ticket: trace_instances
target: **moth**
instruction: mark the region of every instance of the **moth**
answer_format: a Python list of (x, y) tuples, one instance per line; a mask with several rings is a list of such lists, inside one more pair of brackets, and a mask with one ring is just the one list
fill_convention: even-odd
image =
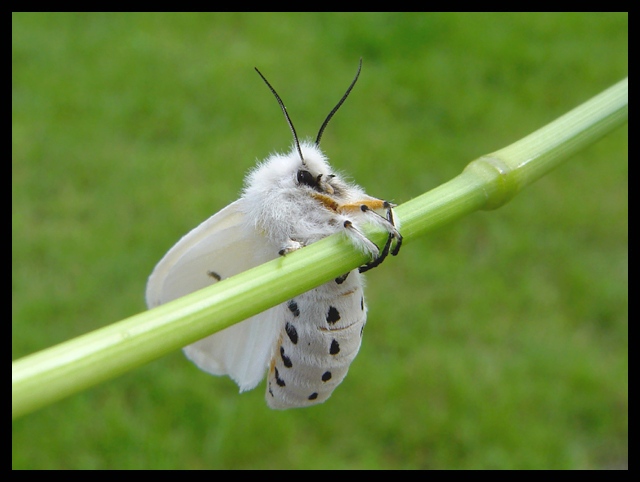
[[(293, 135), (293, 147), (288, 154), (273, 154), (247, 174), (241, 198), (206, 220), (178, 241), (159, 262), (149, 277), (146, 293), (147, 304), (151, 308), (170, 301), (268, 261), (287, 254), (335, 233), (343, 233), (357, 248), (371, 256), (368, 263), (308, 292), (185, 347), (185, 355), (204, 371), (214, 375), (229, 375), (238, 385), (241, 392), (255, 388), (267, 372), (266, 401), (269, 407), (276, 409), (311, 406), (326, 401), (344, 378), (360, 347), (367, 311), (363, 291), (362, 273), (380, 264), (390, 254), (397, 255), (403, 241), (393, 214), (393, 204), (366, 194), (362, 188), (347, 181), (332, 169), (319, 146), (322, 135), (328, 123), (349, 95), (359, 76), (362, 65), (361, 59), (356, 75), (346, 92), (324, 121), (314, 142), (300, 141), (284, 103), (260, 71), (255, 69), (278, 101)], [(389, 233), (382, 249), (362, 234), (361, 226), (368, 223), (379, 225)]]

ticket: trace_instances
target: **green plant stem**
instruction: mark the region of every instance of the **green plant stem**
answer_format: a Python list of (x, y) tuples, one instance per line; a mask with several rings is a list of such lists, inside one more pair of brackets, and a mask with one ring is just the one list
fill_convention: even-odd
[[(296, 252), (262, 265), (182, 298), (15, 361), (12, 367), (12, 418), (26, 414), (86, 388), (112, 378), (210, 334), (220, 330), (332, 279), (366, 262), (366, 257), (354, 249), (343, 236), (334, 235)], [(527, 185), (535, 181), (579, 150), (594, 142), (627, 120), (628, 112), (628, 83), (625, 79), (560, 118), (510, 146), (473, 161), (454, 179), (394, 209), (406, 243), (425, 233), (479, 209), (494, 209), (507, 202)], [(384, 242), (385, 233), (368, 229), (367, 233), (377, 243)]]

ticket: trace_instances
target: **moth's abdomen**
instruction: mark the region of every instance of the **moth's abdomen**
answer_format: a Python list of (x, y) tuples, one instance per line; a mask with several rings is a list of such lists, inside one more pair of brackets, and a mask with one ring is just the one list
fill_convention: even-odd
[(333, 281), (284, 303), (282, 311), (284, 318), (281, 332), (273, 352), (270, 364), (265, 398), (270, 408), (281, 409), (307, 406), (323, 402), (329, 398), (333, 391), (343, 380), (360, 347), (363, 329), (366, 322), (366, 308), (358, 273), (351, 273), (351, 283), (338, 284)]

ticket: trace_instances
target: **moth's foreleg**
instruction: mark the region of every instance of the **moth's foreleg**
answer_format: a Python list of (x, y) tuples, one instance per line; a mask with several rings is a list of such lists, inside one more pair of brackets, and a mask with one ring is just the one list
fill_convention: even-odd
[(395, 224), (392, 212), (393, 205), (385, 201), (383, 206), (386, 211), (387, 217), (384, 217), (367, 204), (363, 202), (359, 207), (362, 212), (369, 216), (370, 221), (381, 226), (398, 239), (402, 238)]
[(387, 218), (384, 217), (375, 211), (366, 204), (363, 203), (360, 207), (362, 211), (370, 216), (370, 220), (384, 228), (389, 232), (391, 237), (396, 238), (396, 243), (391, 253), (394, 257), (398, 254), (402, 244), (403, 238), (397, 228), (393, 215), (393, 205), (383, 200), (383, 206), (386, 210)]
[(396, 239), (396, 243), (391, 253), (394, 257), (397, 255), (402, 244), (403, 238), (402, 236), (396, 228), (393, 216), (392, 206), (387, 202), (387, 219), (383, 218), (376, 212), (366, 208), (366, 204), (361, 207), (362, 211), (371, 213), (387, 221), (393, 228), (393, 230), (389, 230), (389, 235), (385, 245), (379, 257), (359, 268), (359, 272), (365, 272), (380, 265), (384, 260), (388, 256), (393, 239)]
[[(402, 236), (396, 227), (392, 211), (393, 205), (389, 202), (377, 199), (368, 199), (360, 202), (355, 202), (338, 206), (337, 210), (344, 213), (349, 212), (360, 211), (366, 215), (369, 221), (382, 227), (389, 233), (386, 243), (382, 250), (377, 252), (370, 250), (374, 259), (368, 263), (359, 268), (359, 272), (365, 272), (380, 265), (388, 255), (390, 251), (393, 256), (397, 255), (400, 249), (402, 242)], [(375, 210), (386, 210), (387, 215), (384, 217)], [(370, 242), (359, 230), (360, 237)], [(396, 240), (392, 251), (391, 248), (394, 239)], [(347, 221), (344, 226), (347, 227), (347, 223), (352, 224)]]

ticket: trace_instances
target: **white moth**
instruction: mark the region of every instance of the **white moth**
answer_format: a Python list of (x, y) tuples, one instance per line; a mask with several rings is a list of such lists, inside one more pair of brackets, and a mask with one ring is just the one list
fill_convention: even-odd
[[(229, 375), (239, 386), (241, 392), (255, 387), (269, 371), (265, 397), (269, 407), (279, 409), (308, 406), (324, 402), (342, 381), (359, 349), (367, 311), (364, 300), (361, 273), (380, 264), (391, 250), (394, 256), (399, 250), (402, 238), (394, 222), (391, 203), (367, 195), (359, 186), (348, 183), (332, 170), (319, 146), (320, 138), (328, 122), (348, 96), (360, 73), (361, 61), (357, 73), (345, 94), (323, 123), (315, 142), (300, 142), (282, 100), (260, 72), (257, 72), (274, 94), (284, 113), (294, 137), (294, 147), (287, 155), (273, 154), (251, 171), (247, 177), (242, 197), (205, 221), (182, 238), (162, 259), (149, 277), (146, 294), (147, 305), (151, 308), (170, 301), (336, 233), (343, 232), (353, 244), (371, 256), (370, 262), (323, 285), (184, 348), (185, 355), (204, 371), (216, 375)], [(381, 250), (361, 232), (360, 225), (373, 222), (389, 232), (386, 244)]]

